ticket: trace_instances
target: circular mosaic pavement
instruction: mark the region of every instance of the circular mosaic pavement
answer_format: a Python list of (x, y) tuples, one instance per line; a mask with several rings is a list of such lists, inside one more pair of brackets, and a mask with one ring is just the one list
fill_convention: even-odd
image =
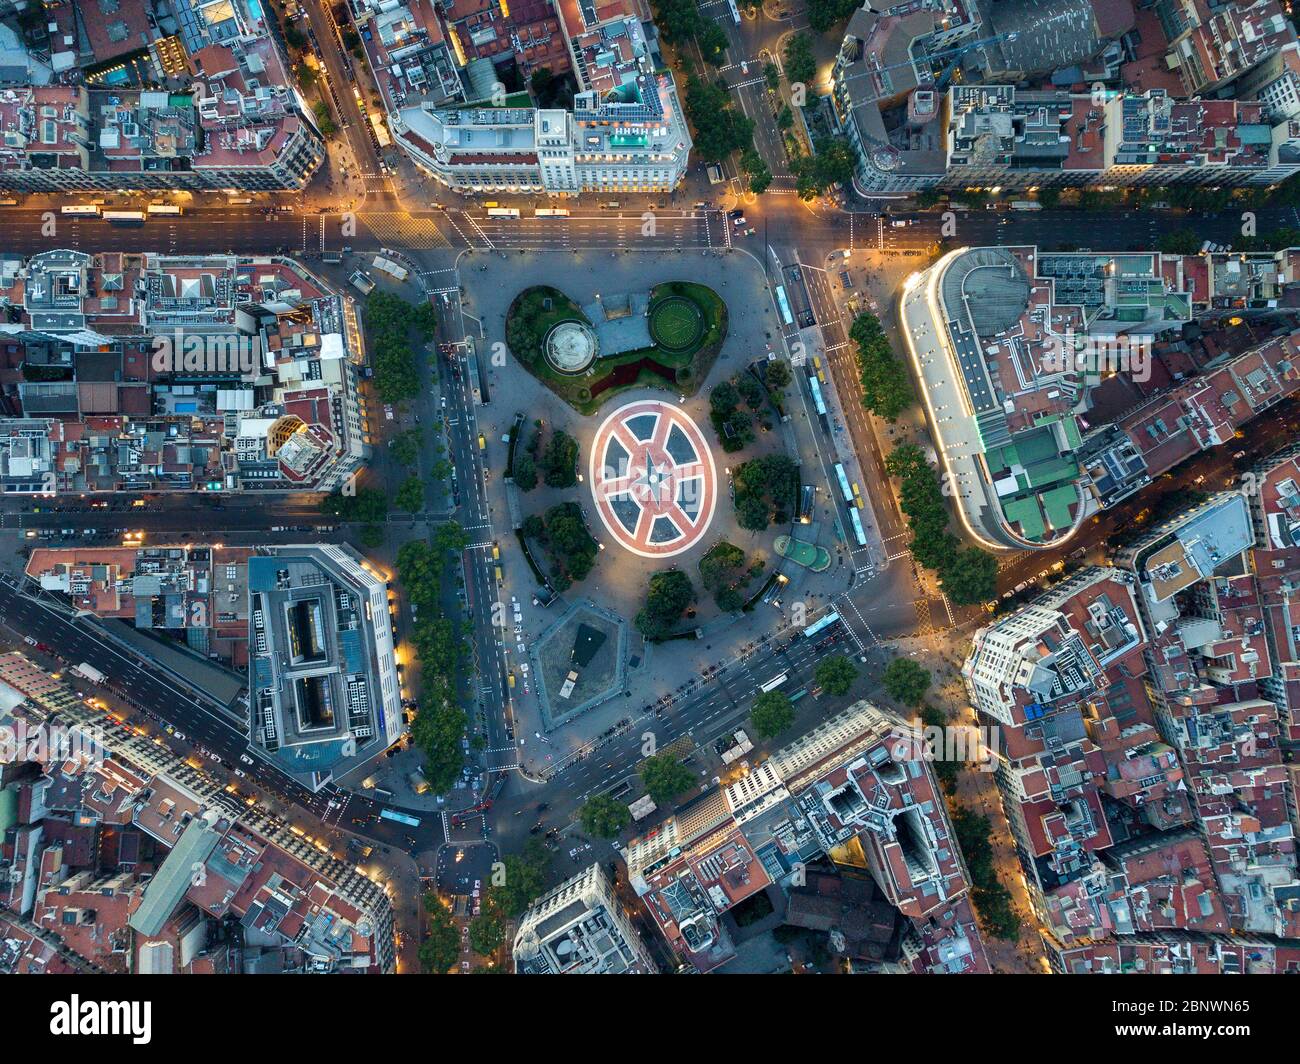
[(598, 428), (590, 450), (590, 483), (593, 499), (603, 524), (618, 544), (641, 557), (664, 558), (679, 554), (699, 542), (711, 523), (717, 499), (717, 476), (709, 446), (697, 425), (682, 409), (664, 401), (646, 400), (627, 404), (613, 411)]

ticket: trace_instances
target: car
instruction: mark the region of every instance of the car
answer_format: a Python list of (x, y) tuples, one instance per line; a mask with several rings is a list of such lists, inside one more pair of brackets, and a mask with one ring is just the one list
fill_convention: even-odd
[(386, 420), (394, 420), (394, 412), (392, 406), (389, 404), (384, 404), (384, 412)]
[(208, 752), (207, 755), (209, 759), (215, 762), (220, 762), (221, 760), (220, 755), (212, 752)]
[(174, 738), (182, 741), (187, 738), (186, 734), (178, 730), (172, 733)]
[(234, 769), (234, 776), (241, 778), (246, 778), (247, 774), (242, 770), (238, 768)]
[(24, 642), (32, 646), (37, 646), (37, 641), (33, 638), (29, 636), (24, 636)]
[[(734, 219), (743, 217), (743, 210), (739, 209), (732, 209), (727, 212), (728, 217)], [(697, 204), (697, 207), (704, 206), (701, 204)]]
[(241, 754), (239, 760), (245, 764), (251, 765), (254, 764), (252, 758), (245, 754)]

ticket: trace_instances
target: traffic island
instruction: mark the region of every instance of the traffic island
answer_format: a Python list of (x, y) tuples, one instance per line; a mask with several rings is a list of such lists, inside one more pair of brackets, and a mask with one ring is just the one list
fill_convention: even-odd
[(780, 535), (775, 540), (774, 549), (778, 555), (806, 568), (815, 573), (820, 573), (829, 569), (832, 561), (830, 553), (826, 549), (788, 535)]

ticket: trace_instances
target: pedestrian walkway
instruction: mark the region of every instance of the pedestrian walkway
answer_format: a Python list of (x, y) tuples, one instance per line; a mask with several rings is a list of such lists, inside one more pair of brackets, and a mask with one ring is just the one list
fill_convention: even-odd
[(415, 217), (403, 212), (377, 212), (360, 214), (359, 221), (383, 243), (397, 243), (409, 249), (426, 250), (449, 248), (450, 243), (432, 219)]

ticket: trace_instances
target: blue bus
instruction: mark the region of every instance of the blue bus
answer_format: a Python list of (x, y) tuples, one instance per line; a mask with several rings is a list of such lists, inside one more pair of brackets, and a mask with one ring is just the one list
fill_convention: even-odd
[(419, 827), (421, 823), (420, 819), (386, 808), (379, 813), (380, 818), (403, 824), (412, 827)]
[(842, 464), (836, 463), (834, 468), (845, 502), (851, 506), (855, 503), (853, 493)]
[(812, 638), (839, 622), (840, 618), (838, 612), (832, 610), (812, 625), (804, 629), (803, 635), (808, 638)]
[(849, 512), (855, 538), (859, 546), (865, 547), (867, 544), (866, 538), (857, 508), (851, 508)]
[(776, 285), (775, 292), (778, 308), (783, 324), (787, 326), (792, 325), (794, 321), (783, 285)]
[(824, 402), (819, 382), (815, 376), (809, 378), (810, 389), (814, 402), (816, 412), (823, 417), (827, 415), (827, 409)]

